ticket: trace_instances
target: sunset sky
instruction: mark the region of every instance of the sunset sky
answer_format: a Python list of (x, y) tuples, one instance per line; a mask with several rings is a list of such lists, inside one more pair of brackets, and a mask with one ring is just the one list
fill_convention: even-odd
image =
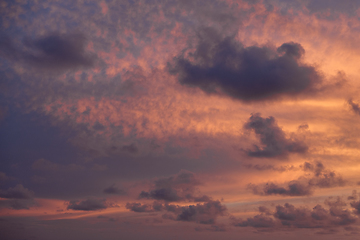
[(360, 0), (150, 0), (80, 0), (18, 1), (0, 1), (0, 240), (88, 240), (147, 239), (154, 240), (177, 239), (228, 239), (274, 240), (285, 239), (359, 239), (360, 229), (360, 44)]

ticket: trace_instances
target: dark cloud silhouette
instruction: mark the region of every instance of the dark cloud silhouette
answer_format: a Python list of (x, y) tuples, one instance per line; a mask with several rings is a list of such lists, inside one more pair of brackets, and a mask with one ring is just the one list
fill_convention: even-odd
[(306, 172), (311, 172), (313, 176), (305, 176), (301, 177), (297, 180), (291, 181), (285, 184), (287, 186), (280, 186), (277, 184), (269, 182), (263, 185), (257, 185), (249, 184), (248, 188), (252, 190), (254, 194), (261, 195), (273, 195), (296, 196), (306, 196), (311, 195), (315, 187), (322, 188), (329, 188), (333, 187), (344, 186), (346, 182), (342, 177), (337, 175), (336, 173), (325, 168), (325, 166), (320, 162), (313, 163), (305, 162), (302, 169)]
[(269, 46), (256, 46), (244, 47), (240, 42), (236, 41), (234, 36), (222, 38), (214, 29), (207, 28), (201, 30), (199, 34), (199, 42), (195, 51), (187, 57), (182, 55), (175, 58), (173, 63), (169, 65), (169, 72), (177, 75), (180, 83), (186, 85), (194, 87), (198, 87), (207, 93), (225, 95), (247, 102), (252, 101), (261, 101), (271, 99), (275, 99), (284, 96), (293, 97), (303, 93), (307, 93), (316, 91), (316, 86), (322, 82), (322, 78), (315, 68), (301, 63), (300, 60), (305, 51), (301, 45), (293, 42), (285, 43), (276, 49)]
[(257, 186), (252, 187), (254, 194), (265, 195), (277, 195), (296, 196), (300, 196), (311, 195), (312, 193), (311, 188), (309, 185), (305, 185), (297, 181), (292, 181), (290, 182), (289, 182), (287, 187), (282, 187), (277, 185), (273, 183), (266, 183), (264, 187), (260, 190), (258, 190)]
[(220, 216), (224, 215), (227, 210), (225, 206), (223, 205), (218, 201), (210, 201), (208, 202), (203, 204), (191, 205), (186, 207), (182, 207), (181, 209), (181, 213), (178, 215), (176, 219), (180, 221), (192, 221), (204, 224), (213, 224), (218, 216)]
[(286, 138), (285, 134), (282, 130), (277, 124), (274, 117), (262, 118), (259, 112), (255, 114), (252, 114), (248, 121), (244, 125), (244, 129), (253, 130), (257, 136), (260, 140), (263, 147), (255, 145), (253, 150), (245, 150), (248, 156), (254, 157), (265, 158), (286, 158), (289, 153), (303, 153), (307, 152), (308, 148), (305, 143), (300, 141)]
[(125, 195), (126, 193), (126, 191), (122, 189), (117, 188), (115, 185), (113, 185), (103, 190), (104, 193), (109, 194), (121, 195)]
[(105, 209), (107, 208), (105, 201), (105, 199), (86, 199), (88, 200), (80, 201), (70, 201), (68, 205), (67, 209), (76, 210), (87, 211), (91, 211)]
[(152, 205), (147, 204), (135, 203), (127, 203), (126, 206), (126, 208), (134, 212), (151, 212), (155, 211)]
[(234, 226), (244, 227), (265, 228), (279, 229), (286, 228), (312, 228), (333, 229), (341, 226), (345, 227), (355, 223), (357, 221), (357, 217), (352, 214), (350, 210), (343, 208), (345, 206), (335, 204), (326, 209), (320, 205), (316, 205), (313, 209), (309, 209), (302, 207), (296, 207), (286, 202), (283, 206), (280, 205), (276, 206), (275, 211), (271, 214), (267, 211), (262, 213), (259, 209), (260, 214), (244, 220), (232, 218)]
[(17, 184), (15, 187), (11, 188), (11, 187), (7, 190), (0, 190), (0, 196), (1, 198), (14, 199), (30, 199), (32, 198), (34, 194), (33, 191), (30, 190), (26, 188), (21, 184)]
[(50, 34), (39, 37), (35, 39), (25, 38), (22, 45), (18, 44), (16, 45), (13, 40), (6, 36), (3, 36), (0, 42), (0, 55), (12, 61), (23, 62), (29, 65), (43, 69), (54, 70), (60, 70), (75, 69), (79, 67), (94, 67), (96, 56), (85, 52), (86, 43), (86, 39), (84, 35), (80, 33), (67, 34), (51, 33)]
[(150, 192), (142, 191), (139, 195), (139, 199), (147, 198), (148, 199), (163, 200), (168, 202), (185, 201), (202, 202), (206, 202), (211, 200), (211, 198), (205, 195), (201, 196), (196, 194), (196, 188), (200, 183), (199, 181), (193, 173), (186, 171), (181, 171), (180, 173), (174, 176), (167, 178), (162, 178), (155, 181), (155, 185), (153, 190), (149, 191)]
[(292, 165), (290, 166), (280, 166), (268, 165), (250, 164), (244, 164), (241, 166), (243, 166), (249, 169), (254, 169), (259, 171), (263, 171), (270, 170), (282, 172), (294, 170), (298, 169)]
[(151, 204), (133, 203), (127, 203), (126, 208), (134, 212), (150, 212), (164, 211), (169, 212), (163, 215), (163, 218), (168, 219), (179, 221), (197, 222), (203, 224), (214, 224), (218, 216), (222, 216), (226, 214), (227, 208), (218, 201), (213, 201), (209, 201), (204, 203), (200, 203), (195, 205), (183, 206), (168, 204), (167, 203), (163, 204), (155, 201), (151, 206)]
[(360, 108), (359, 104), (354, 103), (352, 99), (350, 99), (349, 98), (348, 103), (351, 107), (352, 109), (355, 113), (360, 115)]

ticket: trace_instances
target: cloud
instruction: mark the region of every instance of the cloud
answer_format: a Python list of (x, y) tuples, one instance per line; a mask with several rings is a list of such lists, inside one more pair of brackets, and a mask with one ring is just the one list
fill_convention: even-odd
[(114, 186), (116, 185), (113, 185), (103, 190), (104, 193), (109, 194), (121, 195), (125, 195), (126, 193), (126, 191), (122, 189), (120, 189), (116, 187)]
[(148, 199), (163, 200), (167, 202), (187, 201), (200, 202), (208, 202), (211, 198), (205, 195), (195, 195), (196, 188), (200, 183), (200, 182), (193, 173), (186, 171), (182, 170), (179, 174), (166, 178), (162, 178), (155, 181), (154, 189), (149, 191), (150, 192), (142, 191), (139, 195), (139, 199), (147, 198)]
[(67, 209), (76, 210), (87, 211), (91, 211), (105, 209), (107, 208), (107, 206), (105, 202), (105, 199), (86, 199), (88, 200), (80, 201), (70, 201), (68, 205)]
[(62, 34), (54, 32), (34, 39), (30, 38), (26, 38), (23, 40), (22, 45), (18, 44), (16, 45), (13, 40), (6, 36), (0, 42), (0, 55), (13, 61), (23, 62), (31, 66), (49, 70), (60, 70), (75, 69), (81, 67), (94, 67), (96, 56), (85, 52), (86, 37), (82, 33)]
[(164, 211), (169, 212), (163, 215), (163, 218), (179, 221), (195, 222), (203, 224), (214, 224), (218, 216), (222, 216), (226, 214), (227, 208), (218, 201), (213, 201), (209, 201), (204, 203), (200, 203), (195, 205), (182, 206), (165, 203), (165, 204), (160, 203), (155, 201), (151, 206), (151, 204), (133, 203), (127, 203), (126, 208), (134, 212), (154, 212)]
[(179, 221), (191, 221), (200, 223), (205, 224), (211, 224), (215, 223), (215, 219), (219, 216), (220, 216), (224, 215), (227, 210), (225, 206), (223, 205), (218, 201), (210, 201), (208, 202), (203, 204), (191, 205), (186, 207), (182, 207), (181, 209), (181, 213), (175, 218)]
[(297, 180), (292, 180), (285, 184), (287, 186), (280, 186), (277, 184), (269, 182), (263, 185), (257, 185), (249, 184), (248, 188), (252, 190), (254, 194), (261, 195), (273, 195), (296, 196), (307, 196), (313, 193), (314, 188), (329, 188), (334, 187), (343, 186), (347, 183), (342, 177), (337, 175), (336, 173), (325, 168), (325, 166), (320, 162), (313, 163), (305, 162), (302, 169), (306, 172), (311, 172), (312, 176), (310, 177), (306, 175), (301, 177)]
[(152, 205), (147, 204), (135, 203), (127, 203), (125, 207), (131, 211), (136, 212), (151, 212), (155, 211)]
[(244, 125), (244, 129), (253, 130), (262, 143), (263, 147), (255, 145), (253, 150), (245, 150), (246, 154), (251, 157), (268, 158), (286, 158), (289, 153), (303, 153), (307, 152), (308, 148), (304, 142), (296, 140), (286, 138), (285, 134), (282, 130), (277, 124), (274, 117), (262, 118), (259, 112), (254, 114), (252, 114), (248, 121)]
[(352, 109), (355, 113), (360, 115), (360, 108), (359, 104), (354, 103), (352, 99), (350, 99), (349, 98), (348, 103), (351, 107)]
[(345, 206), (336, 204), (332, 205), (327, 209), (320, 205), (316, 205), (314, 208), (310, 209), (303, 207), (298, 207), (298, 208), (291, 204), (286, 203), (283, 205), (277, 205), (273, 213), (258, 211), (261, 213), (245, 220), (232, 218), (234, 226), (242, 227), (246, 227), (250, 226), (256, 228), (270, 228), (274, 230), (276, 229), (291, 228), (314, 228), (331, 229), (343, 226), (348, 226), (353, 224), (357, 221), (357, 217), (352, 214), (350, 210), (343, 208)]
[(30, 190), (26, 188), (21, 184), (17, 184), (15, 187), (11, 188), (11, 187), (7, 190), (0, 190), (0, 196), (1, 198), (14, 199), (30, 199), (32, 198), (34, 194), (33, 191)]
[(169, 64), (169, 72), (177, 75), (180, 83), (188, 86), (197, 87), (210, 94), (226, 95), (245, 102), (257, 101), (261, 101), (283, 97), (294, 97), (304, 93), (316, 92), (316, 86), (322, 83), (322, 79), (321, 75), (313, 66), (302, 64), (300, 61), (305, 52), (302, 46), (298, 43), (291, 42), (285, 43), (276, 49), (270, 46), (256, 46), (244, 47), (240, 42), (236, 41), (234, 36), (227, 37), (223, 37), (213, 29), (209, 28), (205, 28), (198, 33), (199, 37), (199, 41), (195, 51), (190, 53), (188, 57), (181, 55), (176, 57), (173, 62)]

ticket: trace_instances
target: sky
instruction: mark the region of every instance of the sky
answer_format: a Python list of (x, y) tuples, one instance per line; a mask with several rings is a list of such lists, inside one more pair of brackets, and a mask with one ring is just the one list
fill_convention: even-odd
[(182, 0), (115, 0), (95, 1), (91, 0), (11, 1), (0, 1), (0, 238), (8, 240), (183, 239), (270, 239), (357, 239), (360, 232), (360, 81), (360, 49), (358, 40), (360, 36), (360, 1), (354, 0)]

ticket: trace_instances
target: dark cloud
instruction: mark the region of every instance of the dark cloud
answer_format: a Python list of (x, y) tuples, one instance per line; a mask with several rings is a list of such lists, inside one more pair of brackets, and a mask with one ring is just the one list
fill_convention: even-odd
[(135, 203), (127, 203), (125, 207), (131, 211), (136, 212), (151, 212), (155, 211), (152, 205), (147, 204)]
[(316, 205), (313, 209), (309, 209), (302, 207), (296, 207), (288, 203), (281, 205), (276, 206), (275, 210), (271, 215), (269, 211), (263, 212), (259, 211), (260, 214), (244, 220), (233, 218), (233, 226), (245, 227), (250, 226), (256, 228), (270, 228), (274, 229), (291, 228), (314, 228), (331, 229), (343, 226), (348, 226), (355, 223), (357, 219), (348, 209), (342, 208), (345, 206), (337, 204), (333, 205), (328, 209), (326, 209), (320, 205)]
[(329, 188), (333, 187), (344, 186), (346, 182), (342, 177), (337, 175), (336, 173), (325, 168), (325, 166), (320, 162), (313, 163), (305, 162), (302, 169), (306, 172), (311, 172), (313, 176), (303, 176), (296, 180), (291, 181), (285, 184), (287, 186), (280, 186), (277, 184), (269, 182), (263, 185), (257, 185), (249, 184), (248, 188), (252, 190), (254, 194), (261, 195), (273, 195), (296, 196), (307, 196), (313, 193), (314, 188)]
[(248, 121), (244, 124), (244, 128), (250, 130), (254, 130), (256, 135), (260, 140), (263, 147), (255, 145), (253, 150), (245, 150), (248, 156), (254, 157), (267, 158), (283, 158), (287, 157), (289, 153), (303, 153), (307, 152), (308, 148), (305, 143), (300, 141), (286, 138), (285, 134), (282, 130), (277, 124), (274, 117), (262, 118), (260, 114), (256, 113), (257, 114), (252, 114)]
[(312, 193), (311, 188), (309, 185), (305, 185), (300, 182), (296, 181), (293, 181), (289, 182), (287, 187), (282, 187), (277, 185), (273, 183), (266, 183), (264, 187), (260, 190), (259, 191), (258, 186), (250, 186), (255, 194), (264, 195), (276, 195), (297, 196), (302, 196), (311, 195)]
[(250, 164), (244, 164), (241, 166), (243, 166), (249, 169), (254, 169), (259, 171), (263, 171), (270, 170), (282, 172), (294, 170), (298, 169), (292, 165), (290, 166), (280, 166), (268, 165)]
[(109, 194), (121, 195), (125, 195), (126, 193), (126, 191), (122, 189), (117, 188), (115, 185), (113, 185), (103, 190), (104, 193)]
[(348, 103), (351, 107), (352, 109), (355, 113), (360, 115), (360, 108), (359, 104), (354, 103), (352, 99), (350, 99), (349, 98)]
[(14, 199), (30, 199), (32, 198), (34, 194), (33, 191), (30, 190), (26, 188), (21, 184), (17, 184), (15, 187), (11, 188), (11, 187), (7, 190), (0, 190), (0, 196), (1, 198)]
[(220, 216), (224, 215), (227, 210), (225, 206), (223, 205), (218, 201), (210, 201), (208, 202), (203, 204), (191, 205), (186, 207), (182, 207), (181, 209), (181, 213), (178, 215), (176, 219), (180, 221), (191, 221), (200, 223), (205, 224), (213, 224), (218, 216)]
[(0, 42), (0, 52), (1, 56), (14, 61), (23, 62), (31, 66), (51, 70), (60, 70), (75, 69), (81, 67), (90, 67), (94, 66), (96, 57), (92, 54), (86, 53), (85, 49), (86, 45), (86, 39), (84, 35), (80, 33), (67, 34), (51, 33), (34, 39), (25, 38), (21, 44), (16, 44), (13, 40), (6, 36), (4, 36)]
[(76, 210), (87, 211), (91, 211), (105, 209), (107, 208), (107, 206), (105, 202), (105, 199), (86, 199), (88, 200), (80, 201), (70, 201), (68, 205), (67, 209)]
[(199, 181), (193, 173), (183, 170), (178, 174), (174, 176), (167, 178), (162, 178), (155, 181), (154, 189), (149, 191), (150, 192), (142, 191), (139, 195), (139, 199), (147, 198), (148, 199), (163, 200), (167, 202), (185, 201), (202, 202), (206, 202), (211, 200), (211, 198), (205, 195), (201, 196), (202, 195), (196, 195), (196, 188), (200, 183)]
[(252, 101), (260, 101), (279, 98), (283, 96), (294, 97), (302, 93), (307, 93), (316, 91), (316, 86), (322, 82), (321, 76), (314, 67), (300, 63), (300, 60), (305, 51), (301, 45), (293, 42), (285, 43), (276, 49), (268, 46), (256, 46), (244, 47), (240, 42), (236, 41), (234, 36), (222, 38), (215, 30), (207, 28), (200, 31), (199, 36), (199, 42), (195, 51), (187, 57), (182, 55), (175, 58), (173, 63), (169, 65), (169, 71), (173, 74), (177, 74), (180, 83), (186, 85), (194, 87), (198, 87), (207, 93), (225, 95), (247, 102)]
[(164, 204), (157, 202), (152, 203), (154, 204), (130, 203), (126, 203), (126, 208), (134, 212), (151, 212), (164, 211), (168, 212), (163, 215), (163, 218), (168, 219), (179, 221), (197, 222), (203, 224), (214, 224), (217, 217), (225, 215), (228, 209), (218, 201), (209, 201), (204, 203), (200, 203), (195, 205), (183, 206), (168, 204), (166, 203)]

